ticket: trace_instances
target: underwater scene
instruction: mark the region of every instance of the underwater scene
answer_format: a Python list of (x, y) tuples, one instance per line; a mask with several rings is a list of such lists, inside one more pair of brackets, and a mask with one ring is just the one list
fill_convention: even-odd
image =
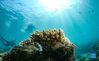
[(99, 0), (0, 0), (0, 61), (99, 61)]

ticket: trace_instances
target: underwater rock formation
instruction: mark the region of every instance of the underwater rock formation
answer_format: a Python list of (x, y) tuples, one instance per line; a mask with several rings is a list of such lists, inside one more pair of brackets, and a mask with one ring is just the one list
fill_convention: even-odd
[(34, 33), (30, 36), (31, 37), (23, 41), (17, 46), (14, 47), (14, 49), (13, 47), (11, 51), (4, 55), (3, 60), (1, 61), (74, 61), (74, 51), (75, 45), (72, 43), (71, 43), (69, 39), (65, 37), (63, 30), (59, 29), (59, 30), (54, 29), (52, 30), (48, 30), (40, 31), (32, 32)]

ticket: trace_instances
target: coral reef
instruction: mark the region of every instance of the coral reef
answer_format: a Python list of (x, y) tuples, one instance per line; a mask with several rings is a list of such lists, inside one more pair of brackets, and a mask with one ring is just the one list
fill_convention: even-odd
[(95, 44), (93, 47), (93, 48), (96, 52), (96, 61), (99, 61), (99, 44)]
[(30, 37), (30, 38), (27, 39), (23, 41), (17, 46), (16, 46), (13, 48), (12, 48), (10, 52), (9, 52), (3, 56), (3, 60), (1, 61), (72, 61), (76, 60), (74, 58), (74, 49), (76, 46), (72, 43), (71, 43), (69, 39), (65, 37), (63, 30), (59, 29), (60, 30), (52, 29), (54, 30), (49, 30), (39, 31), (33, 32)]
[[(91, 45), (90, 50), (88, 52), (81, 54), (80, 55), (76, 60), (79, 61), (99, 61), (99, 42), (97, 41), (96, 41), (92, 44), (91, 42), (92, 46)], [(89, 45), (89, 44), (88, 43), (88, 45)], [(88, 47), (88, 46), (87, 45), (87, 47)]]

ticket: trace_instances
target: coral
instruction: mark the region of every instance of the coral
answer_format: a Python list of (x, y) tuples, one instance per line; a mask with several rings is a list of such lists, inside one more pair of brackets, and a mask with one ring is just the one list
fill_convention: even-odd
[(99, 61), (99, 42), (98, 42), (92, 46), (92, 48), (96, 53), (96, 61)]
[(33, 32), (30, 37), (30, 38), (27, 39), (23, 41), (17, 46), (16, 46), (8, 53), (4, 55), (3, 60), (4, 61), (74, 61), (74, 49), (76, 46), (72, 43), (71, 43), (69, 39), (65, 37), (63, 30), (59, 29), (60, 30), (52, 29), (54, 30), (49, 30), (39, 31)]

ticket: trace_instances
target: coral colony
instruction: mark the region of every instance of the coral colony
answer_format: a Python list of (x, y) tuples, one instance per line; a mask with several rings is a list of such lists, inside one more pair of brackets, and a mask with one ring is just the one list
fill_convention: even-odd
[(52, 30), (36, 31), (32, 33), (30, 37), (27, 39), (23, 41), (17, 46), (14, 47), (14, 49), (13, 47), (11, 51), (4, 55), (2, 61), (74, 61), (75, 57), (74, 56), (74, 49), (76, 46), (72, 43), (71, 43), (69, 39), (65, 37), (63, 30), (59, 29), (59, 30), (54, 29)]

